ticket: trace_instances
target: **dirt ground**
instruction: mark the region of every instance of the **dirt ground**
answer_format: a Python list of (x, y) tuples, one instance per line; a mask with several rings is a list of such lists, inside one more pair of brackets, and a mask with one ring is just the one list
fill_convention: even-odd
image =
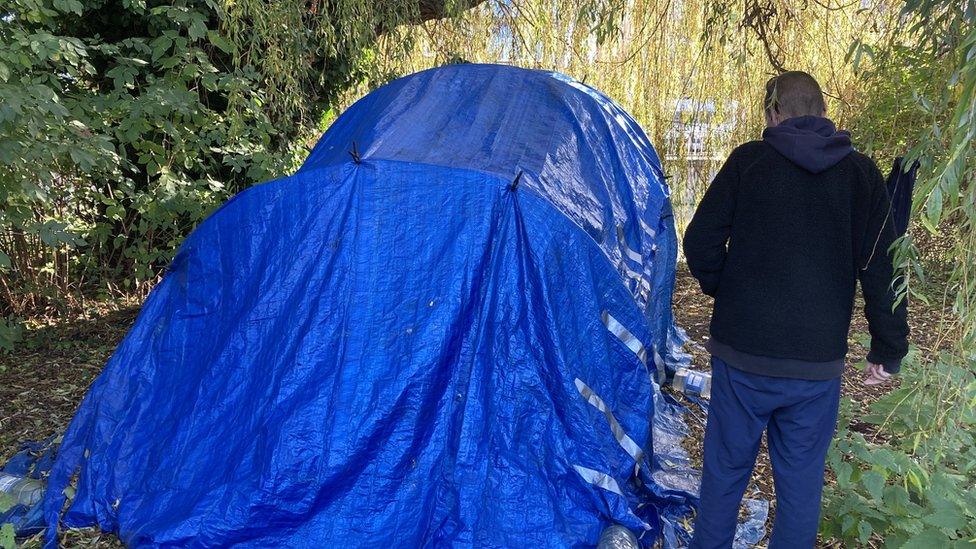
[[(131, 300), (108, 304), (98, 303), (88, 306), (85, 312), (71, 316), (34, 320), (14, 355), (0, 355), (0, 464), (17, 452), (21, 442), (41, 439), (63, 433), (87, 389), (136, 318), (139, 304)], [(689, 347), (695, 368), (708, 370), (708, 356), (701, 344), (707, 337), (712, 301), (700, 293), (694, 280), (683, 266), (678, 270), (673, 310), (679, 325), (686, 329), (693, 342)], [(843, 381), (843, 394), (864, 409), (888, 388), (870, 388), (859, 384), (859, 370), (849, 367)], [(64, 532), (63, 541), (65, 547), (121, 547), (116, 537), (89, 530)], [(761, 496), (771, 501), (767, 532), (775, 513), (775, 504), (771, 470), (764, 447), (752, 477)], [(931, 311), (912, 308), (913, 342), (924, 348), (928, 326), (937, 320)], [(866, 332), (866, 324), (858, 311), (851, 332), (850, 365), (863, 359), (865, 351), (855, 338), (855, 334)], [(702, 422), (689, 419), (692, 435), (685, 442), (695, 463), (700, 466), (702, 431)], [(39, 539), (28, 540), (27, 547), (39, 545)]]

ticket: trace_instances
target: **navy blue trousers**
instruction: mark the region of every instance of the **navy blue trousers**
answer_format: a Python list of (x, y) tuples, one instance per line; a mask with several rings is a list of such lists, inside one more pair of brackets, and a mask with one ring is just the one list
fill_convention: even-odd
[(766, 431), (776, 497), (775, 517), (769, 549), (802, 549), (814, 547), (818, 527), (826, 454), (836, 428), (841, 378), (819, 381), (770, 377), (748, 373), (729, 366), (719, 358), (713, 356), (711, 397), (704, 441), (704, 462), (699, 506), (691, 548), (698, 549), (730, 548), (733, 542), (741, 500), (750, 478), (760, 446), (762, 433)]

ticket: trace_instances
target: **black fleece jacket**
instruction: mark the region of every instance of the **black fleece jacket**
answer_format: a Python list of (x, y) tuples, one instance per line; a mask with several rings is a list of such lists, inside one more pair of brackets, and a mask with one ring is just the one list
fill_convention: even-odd
[[(872, 160), (851, 148), (848, 134), (836, 131), (830, 120), (814, 117), (789, 120), (764, 134), (765, 140), (746, 143), (734, 150), (706, 192), (686, 232), (683, 247), (691, 273), (698, 279), (704, 293), (716, 298), (710, 332), (718, 347), (745, 357), (783, 359), (790, 371), (777, 371), (776, 360), (757, 361), (759, 374), (821, 380), (840, 375), (848, 349), (847, 342), (857, 281), (861, 282), (872, 341), (868, 360), (882, 364), (889, 373), (897, 372), (907, 351), (907, 327), (905, 302), (893, 309), (892, 262), (888, 249), (896, 237), (889, 215), (889, 200), (882, 176)], [(797, 373), (796, 363), (814, 371)]]

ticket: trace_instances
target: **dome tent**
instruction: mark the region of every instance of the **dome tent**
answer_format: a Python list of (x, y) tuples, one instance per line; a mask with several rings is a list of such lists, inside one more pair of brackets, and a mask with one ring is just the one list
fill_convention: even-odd
[[(369, 94), (340, 116), (294, 175), (250, 188), (226, 203), (188, 237), (132, 328), (86, 396), (64, 437), (43, 504), (51, 543), (57, 528), (97, 525), (132, 546), (322, 546), (331, 541), (350, 546), (383, 545), (570, 546), (595, 543), (604, 526), (622, 523), (651, 543), (688, 509), (689, 491), (672, 486), (657, 451), (662, 397), (657, 385), (669, 361), (679, 360), (670, 309), (676, 250), (667, 192), (658, 158), (637, 123), (603, 94), (559, 74), (492, 65), (452, 65), (400, 78)], [(63, 490), (74, 478), (77, 492), (65, 510)]]

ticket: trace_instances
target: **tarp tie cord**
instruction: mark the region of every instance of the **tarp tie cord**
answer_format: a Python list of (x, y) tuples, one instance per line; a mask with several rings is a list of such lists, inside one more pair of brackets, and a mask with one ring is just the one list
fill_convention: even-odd
[(517, 174), (515, 178), (509, 187), (509, 190), (514, 192), (517, 188), (520, 182), (523, 172), (520, 170)]
[(352, 140), (352, 148), (349, 152), (353, 160), (357, 164), (361, 164), (361, 158), (359, 154), (357, 149), (356, 142)]

